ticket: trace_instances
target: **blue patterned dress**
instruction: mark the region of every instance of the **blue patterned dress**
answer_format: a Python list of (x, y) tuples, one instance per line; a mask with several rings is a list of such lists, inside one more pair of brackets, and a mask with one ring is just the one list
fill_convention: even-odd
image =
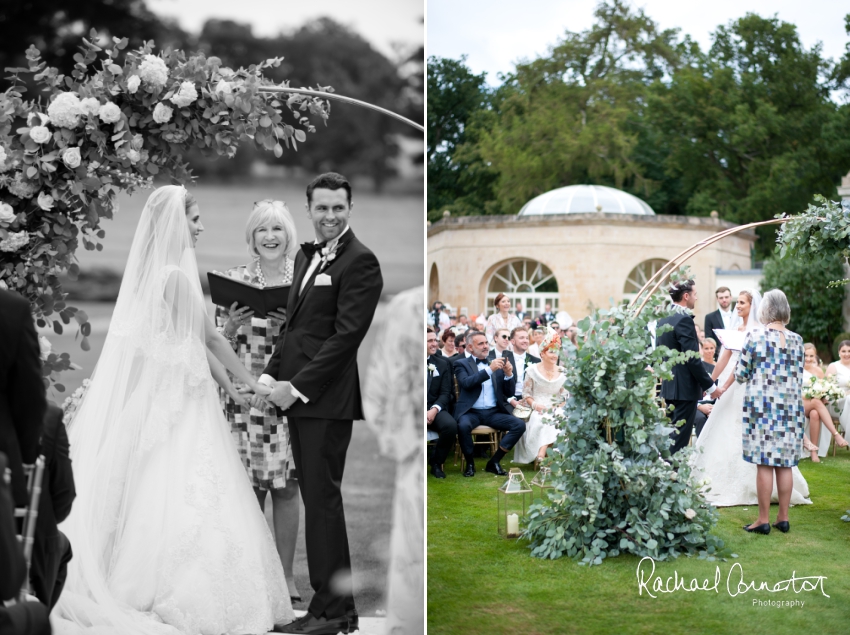
[(781, 331), (769, 329), (758, 329), (747, 334), (736, 371), (736, 380), (740, 383), (746, 383), (743, 405), (743, 459), (750, 463), (775, 467), (792, 467), (797, 466), (806, 418), (802, 401), (804, 362), (803, 340), (798, 334), (785, 330), (785, 346), (781, 345)]
[[(277, 417), (274, 407), (268, 408), (261, 414), (255, 409), (250, 409), (250, 413), (245, 413), (223, 389), (219, 389), (221, 403), (231, 427), (231, 433), (253, 487), (264, 490), (284, 488), (287, 480), (294, 477), (294, 465), (286, 417)], [(253, 317), (250, 326), (246, 324), (238, 330), (234, 349), (240, 360), (252, 375), (259, 378), (268, 363), (273, 352), (283, 323), (273, 318), (263, 319)], [(255, 265), (240, 265), (225, 272), (229, 277), (260, 287), (260, 281), (253, 271)], [(216, 325), (222, 328), (228, 316), (228, 308), (216, 307)], [(294, 262), (287, 258), (284, 284), (291, 284)], [(228, 370), (228, 376), (237, 388), (242, 385)]]

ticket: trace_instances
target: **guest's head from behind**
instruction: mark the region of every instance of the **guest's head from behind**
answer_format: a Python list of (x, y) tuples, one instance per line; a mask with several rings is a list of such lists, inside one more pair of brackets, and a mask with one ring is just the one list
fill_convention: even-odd
[[(760, 323), (766, 326), (776, 326), (780, 325), (785, 326), (790, 322), (791, 315), (790, 306), (784, 292), (778, 289), (772, 289), (763, 295), (758, 311), (758, 319)], [(747, 292), (743, 292), (739, 297), (739, 305), (742, 298)], [(752, 296), (750, 296), (750, 304), (752, 301)]]
[(703, 361), (707, 362), (713, 365), (714, 363), (714, 356), (717, 346), (714, 338), (706, 337), (700, 344), (701, 357)]
[(557, 329), (549, 328), (539, 346), (542, 361), (557, 364), (558, 359), (562, 344), (562, 339), (560, 333)]
[(727, 286), (722, 286), (717, 288), (715, 292), (716, 299), (718, 304), (723, 311), (728, 311), (731, 305), (732, 297), (731, 291)]
[(436, 354), (438, 349), (438, 342), (437, 337), (434, 331), (429, 327), (426, 331), (426, 337), (427, 355), (430, 356)]
[(697, 299), (697, 293), (694, 281), (690, 280), (681, 280), (670, 284), (669, 292), (672, 302), (688, 309), (694, 309)]
[(529, 335), (527, 329), (523, 327), (516, 327), (511, 331), (510, 338), (510, 342), (514, 353), (520, 354), (524, 354), (527, 350), (530, 344)]
[(486, 335), (480, 332), (474, 332), (468, 341), (467, 350), (470, 352), (471, 356), (477, 359), (486, 359), (489, 352), (489, 346)]
[(458, 320), (457, 316), (453, 315), (451, 315), (450, 318), (450, 326), (455, 326), (458, 324)]
[(284, 202), (268, 199), (255, 203), (246, 223), (245, 236), (250, 256), (266, 264), (278, 263), (282, 264), (285, 258), (293, 259), (297, 248), (297, 232), (290, 212)]
[(510, 338), (510, 330), (503, 328), (496, 330), (494, 340), (495, 346), (495, 350), (499, 353), (507, 349), (509, 344)]
[(494, 300), (494, 307), (497, 313), (505, 315), (510, 311), (511, 306), (511, 302), (509, 298), (503, 293), (499, 293)]
[(191, 238), (193, 247), (195, 246), (200, 235), (205, 230), (200, 218), (200, 209), (196, 199), (190, 192), (185, 191), (185, 210), (189, 231)]
[(455, 342), (456, 336), (453, 330), (450, 328), (444, 330), (441, 335), (440, 338), (443, 344), (443, 354), (447, 356), (455, 355), (456, 351)]
[(315, 231), (316, 239), (321, 242), (327, 242), (340, 236), (347, 229), (353, 206), (351, 195), (351, 187), (348, 181), (341, 175), (332, 172), (323, 174), (315, 178), (307, 187), (307, 208), (308, 214)]

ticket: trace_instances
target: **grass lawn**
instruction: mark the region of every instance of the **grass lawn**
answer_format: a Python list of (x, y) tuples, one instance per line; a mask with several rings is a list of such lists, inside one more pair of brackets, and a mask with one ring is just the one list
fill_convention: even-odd
[[(839, 519), (850, 506), (850, 452), (845, 450), (816, 464), (803, 460), (799, 466), (809, 484), (813, 505), (793, 507), (790, 512), (791, 531), (785, 535), (774, 529), (769, 536), (746, 534), (741, 526), (756, 519), (756, 506), (720, 509), (720, 520), (714, 531), (739, 558), (715, 563), (688, 557), (656, 564), (656, 575), (665, 579), (675, 572), (689, 584), (694, 577), (713, 585), (717, 566), (722, 576), (718, 591), (656, 593), (656, 599), (639, 594), (636, 573), (640, 559), (630, 555), (604, 560), (601, 566), (585, 567), (568, 558), (552, 561), (532, 558), (526, 541), (507, 540), (497, 535), (496, 492), (504, 480), (483, 471), (485, 459), (477, 459), (475, 478), (462, 478), (460, 466), (446, 465), (447, 479), (440, 481), (428, 475), (427, 526), (428, 635), (443, 633), (522, 633), (740, 633), (759, 632), (771, 635), (806, 632), (825, 634), (850, 632), (850, 524)], [(727, 579), (734, 564), (731, 587), (734, 594), (742, 571), (744, 581), (773, 584), (793, 577), (824, 576), (825, 598), (819, 590), (799, 593), (751, 590), (733, 597), (726, 590)], [(803, 607), (757, 606), (754, 601), (804, 601)], [(528, 481), (534, 476), (530, 466), (522, 466)], [(507, 469), (511, 455), (501, 462)], [(775, 521), (777, 506), (770, 510)]]

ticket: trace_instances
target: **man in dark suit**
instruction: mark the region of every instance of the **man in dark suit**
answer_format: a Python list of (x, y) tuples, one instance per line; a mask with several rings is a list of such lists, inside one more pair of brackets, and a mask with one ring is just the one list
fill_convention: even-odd
[(261, 380), (277, 380), (267, 399), (283, 410), (288, 419), (293, 455), (305, 510), (305, 532), (310, 580), (315, 593), (305, 616), (287, 625), (277, 626), (278, 632), (315, 634), (345, 632), (358, 628), (358, 620), (350, 588), (340, 589), (337, 581), (350, 575), (350, 558), (341, 490), (347, 447), (351, 438), (353, 420), (363, 418), (357, 359), (358, 349), (368, 331), (380, 298), (383, 284), (378, 258), (355, 237), (348, 224), (352, 209), (350, 183), (338, 173), (326, 173), (313, 180), (307, 188), (307, 213), (314, 227), (316, 242), (303, 244), (295, 260), (293, 281), (287, 302), (287, 324)]
[(541, 359), (532, 355), (527, 352), (530, 342), (528, 331), (522, 327), (516, 327), (511, 331), (510, 338), (511, 346), (513, 350), (507, 353), (507, 357), (514, 371), (516, 378), (514, 395), (507, 395), (508, 404), (513, 408), (520, 404), (522, 399), (523, 387), (526, 372), (528, 367), (534, 364), (540, 363)]
[(523, 306), (521, 302), (517, 301), (515, 305), (515, 314), (518, 319), (522, 322), (526, 318), (528, 314), (523, 310)]
[(24, 463), (34, 463), (38, 455), (40, 437), (46, 405), (45, 387), (42, 380), (39, 344), (28, 301), (16, 293), (0, 290), (0, 375), (0, 452), (6, 454), (11, 472), (11, 486), (15, 506), (22, 507), (28, 503), (26, 481), (22, 467)]
[(498, 329), (494, 336), (494, 348), (489, 351), (487, 358), (489, 362), (496, 358), (502, 357), (505, 352), (509, 352), (510, 338), (510, 331), (505, 328), (503, 329)]
[(442, 467), (454, 444), (457, 433), (457, 424), (450, 413), (451, 393), (453, 389), (450, 364), (444, 357), (436, 354), (438, 346), (436, 334), (429, 329), (427, 333), (427, 346), (428, 352), (426, 372), (427, 380), (427, 406), (426, 419), (428, 427), (439, 434), (431, 464), (431, 473), (437, 478), (446, 478)]
[(511, 414), (512, 409), (507, 403), (507, 397), (514, 394), (516, 379), (511, 365), (503, 357), (487, 362), (488, 346), (487, 337), (482, 333), (476, 333), (471, 340), (471, 357), (455, 361), (454, 371), (458, 381), (460, 392), (454, 415), (458, 425), (458, 437), (466, 463), (463, 475), (467, 477), (475, 476), (471, 430), (480, 425), (484, 425), (507, 432), (498, 449), (485, 466), (486, 471), (499, 475), (507, 474), (498, 462), (515, 444), (525, 431), (525, 422)]
[[(704, 320), (704, 331), (705, 337), (710, 337), (717, 340), (714, 329), (727, 329), (732, 328), (735, 318), (731, 292), (728, 287), (722, 286), (717, 289), (715, 294), (719, 308), (707, 314)], [(714, 354), (715, 363), (718, 358), (719, 351), (716, 347)]]
[(549, 324), (556, 319), (556, 315), (552, 310), (551, 303), (546, 303), (544, 312), (538, 316), (537, 321), (539, 325), (545, 326)]
[[(716, 386), (698, 357), (692, 357), (682, 364), (678, 364), (673, 367), (673, 381), (667, 380), (662, 381), (661, 396), (668, 405), (674, 405), (674, 410), (670, 421), (677, 428), (671, 435), (671, 454), (675, 453), (689, 443), (698, 401), (703, 398), (703, 392), (710, 392), (712, 398), (719, 398), (723, 390)], [(665, 346), (672, 350), (683, 352), (690, 351), (698, 352), (699, 348), (692, 310), (697, 300), (697, 294), (693, 280), (686, 280), (674, 284), (671, 288), (670, 293), (675, 313), (658, 321), (656, 332), (664, 325), (671, 325), (673, 329), (657, 335), (657, 346)]]
[(65, 582), (68, 563), (72, 556), (71, 545), (66, 536), (56, 526), (65, 520), (70, 512), (75, 495), (75, 490), (68, 437), (62, 420), (63, 410), (49, 401), (47, 409), (41, 443), (41, 453), (45, 458), (45, 465), (30, 575), (34, 593), (51, 611), (61, 593)]

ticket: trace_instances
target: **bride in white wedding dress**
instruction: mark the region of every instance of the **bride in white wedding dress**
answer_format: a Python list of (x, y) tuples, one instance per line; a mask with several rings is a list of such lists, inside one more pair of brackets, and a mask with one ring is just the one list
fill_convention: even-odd
[[(695, 444), (692, 478), (697, 482), (706, 478), (710, 479), (710, 490), (704, 495), (707, 501), (718, 507), (757, 504), (756, 476), (757, 466), (743, 460), (743, 403), (746, 385), (735, 382), (734, 373), (740, 355), (739, 351), (724, 350), (719, 359), (712, 378), (726, 390), (714, 406)], [(741, 326), (739, 330), (748, 331), (761, 327), (757, 319), (759, 305), (761, 298), (758, 292), (749, 290), (740, 292), (736, 307)], [(808, 484), (797, 467), (792, 467), (793, 487), (791, 505), (810, 504)], [(778, 502), (775, 482), (771, 501)]]
[(230, 435), (229, 426), (221, 410), (209, 363), (223, 382), (216, 359), (248, 386), (262, 392), (207, 316), (193, 246), (202, 229), (197, 205), (182, 186), (168, 186), (157, 189), (146, 202), (134, 239), (107, 338), (87, 392), (68, 430), (77, 491), (73, 510), (61, 528), (71, 541), (74, 553), (63, 594), (53, 614), (55, 630), (62, 633), (189, 634), (209, 635), (263, 633), (278, 623), (294, 620), (284, 575), (268, 525), (262, 515)]

